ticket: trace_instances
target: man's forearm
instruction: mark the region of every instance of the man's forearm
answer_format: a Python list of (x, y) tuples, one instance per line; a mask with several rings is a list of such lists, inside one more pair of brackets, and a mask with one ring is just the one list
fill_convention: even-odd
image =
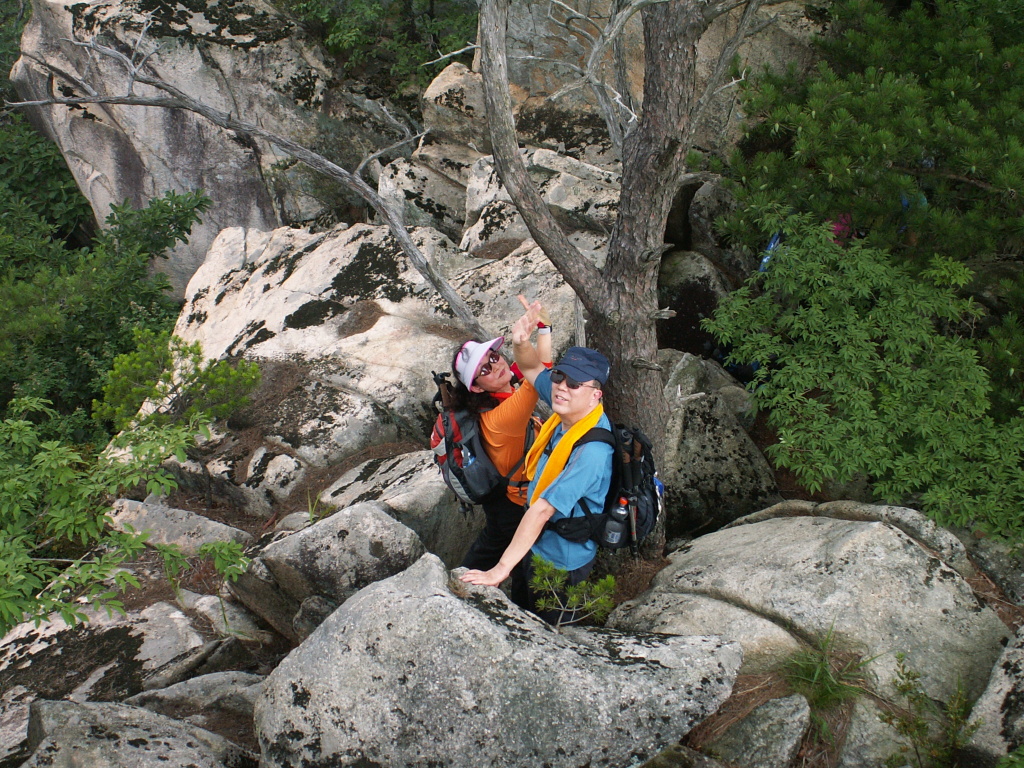
[(507, 578), (518, 563), (526, 556), (543, 531), (545, 523), (550, 519), (556, 509), (544, 499), (539, 499), (527, 509), (509, 545), (496, 565), (488, 571), (469, 570), (460, 577), (462, 581), (479, 585), (498, 586)]
[(545, 525), (555, 512), (555, 508), (545, 500), (540, 498), (527, 509), (509, 545), (499, 560), (499, 566), (507, 568), (509, 572), (526, 556), (543, 531)]

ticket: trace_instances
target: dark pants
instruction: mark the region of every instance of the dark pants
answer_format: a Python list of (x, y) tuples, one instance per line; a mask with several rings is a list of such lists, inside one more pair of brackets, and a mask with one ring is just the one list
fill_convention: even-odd
[(466, 554), (461, 564), (462, 567), (485, 571), (494, 567), (498, 562), (511, 541), (524, 513), (524, 507), (509, 500), (503, 486), (500, 491), (493, 494), (482, 502), (486, 520), (485, 526)]
[[(583, 617), (577, 617), (577, 611), (553, 609), (549, 610), (538, 610), (537, 605), (537, 600), (541, 595), (533, 591), (529, 586), (533, 573), (533, 555), (531, 551), (512, 572), (511, 595), (512, 600), (522, 607), (532, 612), (550, 624), (557, 626), (576, 623)], [(567, 586), (573, 586), (585, 580), (593, 570), (596, 558), (582, 567), (568, 572)], [(564, 605), (565, 599), (565, 593), (560, 593), (559, 597)]]

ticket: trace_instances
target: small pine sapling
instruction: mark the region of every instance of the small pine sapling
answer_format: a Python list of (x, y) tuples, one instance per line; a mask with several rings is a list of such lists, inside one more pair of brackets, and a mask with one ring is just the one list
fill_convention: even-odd
[[(567, 586), (568, 572), (539, 557), (533, 556), (533, 573), (529, 587), (538, 595), (537, 608), (544, 611), (557, 611), (563, 616), (571, 616), (572, 624), (588, 619), (603, 621), (614, 607), (615, 578), (609, 574), (595, 582), (584, 581), (578, 584)], [(570, 622), (560, 617), (556, 627)]]

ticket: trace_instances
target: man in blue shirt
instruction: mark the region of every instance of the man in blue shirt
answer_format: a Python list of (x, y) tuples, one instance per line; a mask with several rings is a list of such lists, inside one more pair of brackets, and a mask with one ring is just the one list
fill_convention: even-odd
[(497, 586), (513, 575), (513, 599), (552, 623), (570, 623), (574, 617), (565, 612), (536, 610), (536, 596), (527, 589), (532, 571), (532, 558), (535, 554), (569, 573), (569, 585), (583, 581), (593, 568), (598, 545), (592, 541), (574, 542), (545, 527), (549, 520), (584, 515), (581, 500), (595, 513), (602, 512), (612, 475), (612, 447), (605, 442), (587, 442), (577, 446), (575, 442), (593, 427), (613, 428), (603, 411), (601, 387), (607, 382), (610, 367), (606, 358), (596, 350), (580, 347), (571, 347), (555, 367), (549, 370), (544, 367), (529, 339), (536, 321), (528, 311), (512, 328), (513, 349), (518, 367), (554, 412), (543, 428), (527, 457), (528, 507), (512, 540), (496, 566), (487, 571), (471, 570), (462, 575), (462, 580), (472, 584)]

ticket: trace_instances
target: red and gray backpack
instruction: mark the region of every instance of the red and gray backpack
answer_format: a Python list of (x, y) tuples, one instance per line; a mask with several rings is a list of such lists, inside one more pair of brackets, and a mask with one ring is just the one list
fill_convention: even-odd
[[(434, 382), (438, 385), (438, 391), (432, 402), (438, 413), (432, 432), (430, 442), (435, 461), (445, 482), (464, 505), (478, 504), (498, 489), (506, 486), (525, 461), (525, 446), (523, 458), (504, 476), (499, 472), (486, 452), (479, 426), (479, 415), (464, 409), (457, 409), (453, 406), (452, 385), (448, 379), (450, 373), (433, 373)], [(527, 429), (527, 442), (532, 443), (533, 429)]]

